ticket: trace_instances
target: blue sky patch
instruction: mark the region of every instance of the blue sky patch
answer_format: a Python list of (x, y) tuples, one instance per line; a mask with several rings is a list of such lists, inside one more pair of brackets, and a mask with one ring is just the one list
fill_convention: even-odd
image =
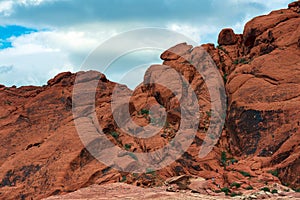
[(0, 26), (0, 49), (3, 49), (12, 47), (12, 44), (10, 40), (9, 42), (9, 38), (14, 37), (12, 36), (18, 37), (25, 34), (29, 34), (35, 32), (37, 32), (37, 30), (35, 29), (25, 27), (16, 25), (11, 25), (7, 26)]

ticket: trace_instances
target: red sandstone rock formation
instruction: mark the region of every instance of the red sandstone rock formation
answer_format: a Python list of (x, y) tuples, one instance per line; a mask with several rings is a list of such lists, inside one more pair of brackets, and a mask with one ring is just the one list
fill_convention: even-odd
[[(194, 177), (202, 177), (201, 181), (197, 178), (185, 182), (187, 188), (201, 193), (212, 194), (227, 186), (234, 193), (244, 192), (252, 186), (255, 190), (264, 187), (277, 188), (283, 183), (294, 189), (300, 188), (299, 176), (300, 172), (300, 109), (300, 53), (299, 49), (300, 31), (299, 2), (294, 2), (286, 9), (272, 12), (268, 15), (255, 18), (246, 24), (244, 34), (236, 34), (230, 29), (224, 29), (219, 36), (219, 45), (216, 49), (213, 44), (202, 45), (215, 62), (224, 80), (228, 101), (226, 124), (218, 143), (206, 157), (199, 159), (198, 154), (205, 138), (211, 115), (210, 95), (202, 77), (189, 62), (201, 60), (203, 53), (199, 47), (193, 47), (183, 43), (171, 48), (161, 55), (164, 64), (181, 73), (195, 91), (200, 107), (200, 123), (194, 140), (185, 153), (172, 164), (158, 171), (139, 174), (124, 173), (123, 170), (135, 164), (129, 155), (124, 155), (124, 162), (116, 167), (119, 171), (98, 162), (84, 147), (77, 133), (72, 112), (72, 92), (76, 75), (83, 75), (79, 83), (83, 86), (100, 79), (96, 93), (96, 110), (98, 121), (106, 135), (114, 144), (133, 152), (151, 152), (168, 144), (176, 135), (180, 122), (179, 101), (169, 89), (156, 84), (147, 84), (151, 79), (163, 79), (162, 66), (156, 65), (149, 68), (141, 85), (134, 91), (130, 99), (129, 109), (132, 120), (143, 127), (150, 123), (149, 113), (140, 111), (149, 110), (153, 105), (163, 106), (167, 112), (167, 122), (158, 135), (145, 139), (137, 139), (127, 134), (117, 126), (112, 116), (110, 103), (113, 90), (118, 84), (111, 82), (102, 74), (96, 72), (62, 73), (48, 81), (48, 86), (38, 87), (28, 86), (19, 88), (0, 86), (0, 152), (0, 199), (38, 199), (54, 195), (68, 193), (93, 184), (101, 184), (121, 181), (139, 186), (147, 187), (163, 185), (167, 178), (183, 175)], [(170, 79), (167, 83), (185, 92), (184, 87)], [(136, 129), (126, 122), (124, 126), (138, 133), (146, 130)], [(122, 90), (126, 91), (124, 98), (132, 92), (123, 85)], [(87, 114), (84, 123), (94, 119)], [(120, 111), (116, 117), (122, 117)]]

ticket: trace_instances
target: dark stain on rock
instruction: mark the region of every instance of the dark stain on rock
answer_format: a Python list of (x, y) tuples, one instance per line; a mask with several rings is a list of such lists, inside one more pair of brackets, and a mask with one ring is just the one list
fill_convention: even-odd
[(263, 119), (260, 111), (254, 110), (245, 110), (241, 115), (240, 120), (237, 126), (241, 133), (251, 133), (251, 132), (259, 130), (259, 123), (263, 121)]
[(23, 182), (29, 177), (37, 172), (41, 167), (38, 165), (27, 165), (29, 166), (24, 166), (17, 170), (9, 170), (5, 175), (0, 184), (0, 188), (5, 186), (12, 187), (16, 185), (18, 181), (19, 182)]

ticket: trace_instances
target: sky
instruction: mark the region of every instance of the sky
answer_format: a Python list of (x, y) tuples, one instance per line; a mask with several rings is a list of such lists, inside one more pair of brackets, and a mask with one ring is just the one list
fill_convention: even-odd
[[(130, 30), (153, 27), (171, 30), (189, 37), (198, 44), (207, 43), (216, 43), (219, 31), (227, 27), (233, 28), (236, 33), (242, 33), (245, 23), (256, 16), (269, 13), (270, 11), (286, 7), (293, 0), (269, 0), (265, 1), (257, 0), (184, 0), (75, 0), (0, 0), (0, 83), (7, 86), (38, 85), (43, 85), (57, 74), (64, 71), (70, 71), (75, 72), (81, 70), (81, 65), (91, 53), (100, 45), (112, 37)], [(105, 73), (110, 80), (124, 83), (133, 88), (142, 80), (142, 75), (148, 66), (154, 63), (161, 63), (159, 56), (163, 50), (143, 50), (139, 52), (133, 52), (113, 63), (111, 69)], [(137, 66), (143, 66), (133, 75), (123, 78), (127, 73)], [(135, 39), (137, 40), (146, 39), (151, 36), (146, 34)]]

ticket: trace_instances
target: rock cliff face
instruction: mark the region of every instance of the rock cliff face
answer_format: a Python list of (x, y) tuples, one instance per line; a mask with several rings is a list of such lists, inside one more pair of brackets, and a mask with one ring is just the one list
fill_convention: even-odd
[[(127, 87), (111, 82), (102, 74), (95, 72), (62, 73), (50, 80), (46, 86), (40, 87), (28, 86), (19, 88), (0, 86), (0, 199), (38, 199), (54, 195), (68, 193), (93, 184), (111, 183), (120, 181), (144, 187), (161, 186), (167, 178), (183, 175), (205, 178), (192, 184), (190, 180), (168, 190), (189, 189), (208, 195), (227, 186), (233, 192), (242, 192), (250, 188), (274, 187), (283, 184), (295, 189), (300, 188), (300, 28), (300, 6), (299, 1), (289, 4), (289, 9), (274, 11), (267, 15), (255, 18), (246, 24), (243, 34), (235, 34), (232, 29), (225, 29), (220, 32), (217, 48), (212, 44), (202, 45), (215, 62), (224, 80), (228, 103), (225, 127), (217, 143), (211, 152), (205, 158), (199, 158), (198, 154), (205, 139), (211, 117), (211, 107), (208, 87), (203, 78), (190, 63), (196, 63), (204, 57), (200, 47), (193, 47), (185, 43), (176, 45), (162, 54), (163, 64), (171, 68), (165, 68), (161, 65), (151, 66), (145, 75), (144, 82), (131, 93)], [(181, 122), (180, 102), (171, 90), (158, 84), (147, 84), (153, 80), (163, 79), (163, 75), (173, 68), (180, 73), (194, 90), (198, 100), (200, 121), (195, 138), (185, 153), (173, 163), (156, 172), (150, 171), (140, 174), (121, 172), (134, 164), (134, 159), (129, 160), (116, 167), (119, 171), (98, 162), (83, 145), (77, 133), (72, 112), (72, 95), (75, 78), (82, 75), (81, 85), (86, 85), (99, 79), (95, 101), (97, 119), (107, 137), (116, 145), (131, 152), (150, 152), (165, 146), (175, 137)], [(151, 121), (149, 110), (152, 106), (165, 107), (167, 121), (157, 135), (144, 139), (137, 139), (125, 133), (115, 122), (111, 111), (111, 98), (116, 85), (126, 92), (124, 97), (130, 97), (129, 110), (132, 120), (141, 127), (155, 122)], [(185, 86), (170, 79), (165, 83), (177, 88), (182, 93), (186, 92)], [(131, 126), (128, 121), (123, 125), (137, 134), (146, 130)], [(121, 117), (121, 110), (114, 117)], [(83, 120), (95, 120), (87, 117)]]
[(228, 49), (240, 49), (238, 58), (232, 62), (234, 66), (232, 71), (228, 72), (228, 79), (226, 85), (228, 99), (227, 132), (230, 139), (230, 145), (235, 155), (247, 156), (246, 161), (258, 159), (261, 160), (261, 168), (277, 170), (279, 179), (284, 183), (288, 183), (292, 186), (299, 187), (300, 179), (298, 174), (300, 173), (300, 163), (299, 138), (300, 128), (299, 124), (300, 114), (299, 104), (300, 100), (300, 50), (298, 44), (300, 36), (300, 25), (299, 11), (294, 8), (299, 8), (299, 1), (289, 6), (294, 9), (274, 11), (268, 15), (255, 18), (246, 24), (244, 32), (242, 37), (242, 41), (232, 46), (222, 46), (224, 50)]

